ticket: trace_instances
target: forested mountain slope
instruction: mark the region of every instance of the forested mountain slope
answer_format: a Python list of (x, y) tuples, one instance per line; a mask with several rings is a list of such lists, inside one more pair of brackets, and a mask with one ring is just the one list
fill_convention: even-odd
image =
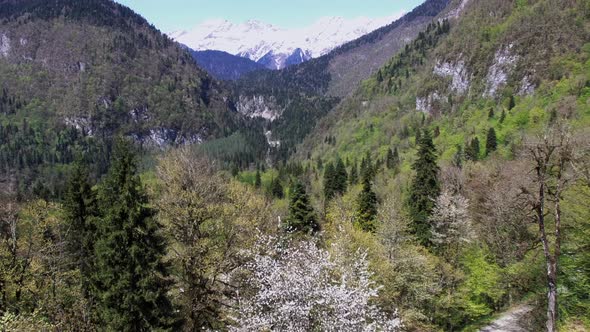
[[(255, 72), (245, 76), (235, 83), (234, 90), (238, 110), (242, 109), (245, 115), (256, 117), (266, 108), (274, 120), (266, 126), (273, 134), (273, 139), (281, 142), (277, 159), (284, 159), (293, 152), (294, 145), (301, 141), (317, 121), (329, 112), (344, 97), (356, 89), (360, 81), (366, 78), (385, 63), (391, 57), (417, 36), (436, 17), (447, 17), (461, 5), (461, 1), (437, 0), (428, 0), (398, 20), (356, 40), (343, 45), (324, 56), (309, 61), (305, 63), (277, 71), (267, 71)], [(253, 103), (256, 99), (263, 102)]]
[(190, 54), (129, 9), (109, 0), (62, 0), (52, 1), (30, 0), (21, 1), (1, 0), (0, 5), (0, 88), (2, 92), (0, 122), (0, 167), (7, 175), (17, 170), (35, 174), (37, 165), (66, 164), (71, 161), (77, 146), (83, 146), (87, 149), (108, 149), (108, 139), (117, 134), (132, 136), (138, 143), (151, 147), (200, 142), (211, 137), (222, 136), (234, 128), (235, 117), (227, 101), (227, 96), (214, 80), (196, 66)]
[[(477, 331), (515, 320), (526, 331), (587, 331), (590, 327), (590, 5), (589, 0), (429, 0), (417, 12), (438, 8), (421, 30), (348, 95), (330, 96), (328, 64), (318, 60), (250, 82), (239, 81), (228, 94), (198, 69), (187, 54), (129, 10), (108, 0), (0, 1), (0, 172), (0, 331), (371, 331), (406, 332)], [(364, 45), (378, 48), (383, 42), (377, 33), (340, 50), (344, 54)], [(142, 149), (141, 146), (171, 146), (164, 150)], [(201, 144), (186, 144), (217, 136)], [(271, 160), (274, 151), (283, 162)]]
[[(311, 179), (309, 187), (315, 200), (317, 209), (326, 213), (327, 228), (345, 215), (364, 230), (375, 232), (375, 240), (391, 250), (388, 262), (401, 270), (414, 263), (409, 276), (436, 267), (439, 272), (421, 274), (425, 279), (400, 282), (413, 290), (438, 284), (431, 278), (439, 278), (448, 295), (429, 293), (432, 288), (409, 294), (393, 286), (392, 295), (415, 330), (472, 330), (498, 309), (526, 301), (536, 307), (525, 320), (530, 331), (584, 330), (590, 314), (587, 293), (590, 285), (586, 276), (590, 262), (584, 248), (588, 248), (588, 198), (589, 178), (587, 168), (590, 145), (590, 5), (589, 1), (547, 0), (511, 1), (470, 0), (457, 20), (435, 22), (361, 85), (357, 91), (321, 120), (297, 151), (289, 165)], [(420, 250), (404, 251), (407, 243), (428, 249), (429, 254), (414, 256)], [(338, 170), (349, 177), (348, 187), (338, 185)], [(383, 268), (383, 257), (376, 253), (374, 265)], [(394, 269), (392, 283), (399, 282), (399, 270)], [(444, 264), (428, 261), (434, 257), (445, 260)], [(382, 283), (387, 284), (388, 277), (384, 272)], [(424, 313), (435, 307), (433, 315)]]
[[(472, 1), (467, 4), (460, 19), (446, 27), (442, 24), (432, 26), (361, 85), (355, 94), (346, 100), (319, 124), (300, 150), (302, 158), (310, 152), (317, 157), (338, 152), (352, 156), (365, 149), (377, 151), (384, 157), (388, 146), (407, 143), (417, 127), (426, 119), (430, 125), (439, 128), (440, 134), (434, 141), (444, 143), (441, 153), (449, 161), (458, 146), (478, 135), (481, 142), (490, 126), (497, 126), (500, 149), (509, 155), (510, 146), (517, 143), (522, 133), (539, 129), (548, 119), (554, 119), (560, 114), (572, 117), (579, 126), (586, 126), (588, 118), (586, 102), (588, 42), (588, 8), (584, 1)], [(317, 139), (327, 136), (335, 136), (335, 145), (316, 145)]]
[(210, 75), (219, 80), (236, 80), (240, 78), (244, 75), (257, 70), (265, 70), (266, 67), (249, 59), (233, 55), (226, 52), (210, 50), (204, 51), (198, 51), (190, 50), (191, 54), (199, 66), (208, 72)]

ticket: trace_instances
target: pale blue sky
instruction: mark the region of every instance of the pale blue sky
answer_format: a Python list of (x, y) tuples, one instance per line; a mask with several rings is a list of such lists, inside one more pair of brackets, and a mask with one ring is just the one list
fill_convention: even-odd
[(235, 23), (241, 23), (252, 18), (286, 28), (302, 26), (312, 23), (321, 17), (330, 16), (341, 16), (347, 18), (353, 18), (361, 16), (372, 17), (385, 17), (403, 11), (409, 11), (425, 0), (116, 0), (139, 13), (164, 32), (182, 29), (189, 29), (208, 19), (227, 19)]

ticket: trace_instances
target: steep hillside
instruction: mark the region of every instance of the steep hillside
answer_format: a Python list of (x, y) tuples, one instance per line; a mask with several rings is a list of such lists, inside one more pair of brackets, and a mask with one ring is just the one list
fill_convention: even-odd
[(240, 78), (244, 75), (257, 70), (264, 70), (266, 67), (249, 59), (229, 54), (229, 53), (221, 51), (214, 51), (210, 50), (206, 51), (196, 51), (190, 50), (191, 54), (199, 66), (208, 72), (210, 75), (219, 80), (236, 80)]
[(257, 108), (249, 108), (249, 114), (261, 114), (263, 109), (268, 109), (273, 115), (274, 121), (267, 126), (273, 134), (273, 138), (281, 142), (279, 154), (280, 159), (290, 155), (294, 150), (294, 145), (300, 142), (320, 118), (327, 114), (338, 103), (340, 99), (355, 90), (361, 80), (366, 78), (385, 63), (391, 57), (417, 36), (437, 17), (446, 17), (459, 8), (462, 3), (445, 0), (428, 0), (414, 10), (393, 23), (338, 48), (326, 55), (300, 65), (294, 66), (278, 71), (258, 72), (247, 75), (236, 83), (234, 90), (238, 100), (238, 109), (245, 104), (252, 104), (252, 100), (271, 100), (268, 104), (263, 103)]
[[(497, 128), (502, 153), (510, 154), (511, 146), (517, 144), (522, 131), (533, 131), (561, 113), (573, 118), (577, 124), (588, 124), (588, 111), (586, 102), (588, 42), (588, 8), (580, 1), (473, 1), (467, 4), (459, 21), (453, 24), (449, 34), (440, 33), (443, 26), (433, 26), (362, 84), (361, 88), (320, 123), (301, 149), (301, 158), (311, 153), (316, 157), (338, 152), (344, 155), (354, 156), (366, 149), (379, 152), (383, 157), (391, 145), (409, 146), (410, 138), (425, 116), (432, 127), (439, 127), (440, 135), (435, 141), (439, 142), (442, 156), (449, 161), (461, 145), (475, 137), (485, 142), (485, 134), (491, 125)], [(318, 146), (315, 142), (326, 136), (334, 136), (337, 144)]]
[(449, 0), (428, 0), (401, 18), (390, 24), (337, 48), (326, 55), (303, 64), (277, 72), (269, 72), (262, 74), (253, 74), (244, 78), (243, 83), (253, 90), (264, 88), (271, 89), (267, 83), (280, 83), (281, 89), (287, 90), (294, 94), (298, 92), (312, 93), (337, 97), (343, 97), (355, 90), (358, 83), (384, 64), (392, 56), (418, 35), (437, 16), (442, 13), (450, 2)]
[[(412, 281), (392, 293), (410, 331), (474, 331), (486, 325), (493, 316), (514, 306), (531, 305), (534, 309), (524, 321), (527, 331), (587, 331), (590, 314), (588, 270), (588, 201), (588, 164), (590, 112), (590, 2), (575, 0), (472, 0), (467, 2), (458, 18), (434, 23), (361, 85), (358, 90), (320, 121), (287, 165), (307, 179), (318, 210), (325, 211), (329, 225), (331, 217), (349, 220), (366, 230), (377, 228), (375, 238), (387, 247), (396, 242), (388, 254), (393, 265), (401, 265), (392, 271), (391, 284), (395, 285), (405, 272)], [(416, 276), (428, 278), (428, 262), (409, 269), (420, 249), (414, 248), (402, 255), (404, 243), (419, 243), (419, 248), (428, 248), (423, 263), (434, 256), (447, 262), (433, 265), (444, 291), (430, 304), (421, 304), (437, 282), (416, 281)], [(446, 255), (439, 246), (458, 234), (464, 249)], [(343, 169), (349, 185), (338, 188), (337, 168)], [(388, 258), (375, 259), (376, 270)], [(570, 164), (555, 164), (553, 160), (567, 160)], [(548, 299), (557, 298), (557, 310)], [(470, 226), (461, 230), (461, 222)]]
[[(130, 136), (145, 146), (159, 146), (199, 142), (208, 138), (223, 135), (234, 127), (234, 116), (226, 102), (227, 98), (216, 82), (195, 65), (190, 55), (132, 11), (109, 0), (60, 0), (52, 1), (30, 0), (23, 1), (1, 0), (0, 5), (0, 74), (4, 108), (0, 118), (0, 131), (8, 136), (1, 142), (0, 151), (3, 170), (26, 169), (37, 170), (36, 165), (66, 164), (73, 159), (74, 151), (80, 146), (109, 146), (108, 142), (116, 133)], [(21, 185), (30, 188), (30, 183)]]

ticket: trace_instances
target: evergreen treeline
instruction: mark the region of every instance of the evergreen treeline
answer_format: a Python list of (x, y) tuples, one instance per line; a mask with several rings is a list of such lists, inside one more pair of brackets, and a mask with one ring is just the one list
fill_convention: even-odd
[(54, 128), (41, 124), (31, 124), (24, 120), (19, 125), (8, 124), (0, 124), (0, 176), (11, 181), (16, 181), (16, 186), (20, 197), (24, 198), (32, 195), (44, 198), (61, 197), (65, 186), (64, 177), (67, 173), (67, 166), (73, 162), (78, 154), (85, 153), (95, 175), (103, 174), (108, 166), (108, 158), (110, 151), (110, 143), (83, 136), (77, 129), (70, 127)]
[(376, 73), (375, 77), (379, 91), (395, 93), (402, 89), (404, 83), (414, 71), (416, 67), (423, 65), (427, 56), (427, 52), (435, 48), (441, 37), (449, 33), (451, 25), (447, 18), (445, 20), (429, 24), (424, 32), (420, 32), (417, 38), (411, 43), (406, 45), (406, 47), (387, 64)]

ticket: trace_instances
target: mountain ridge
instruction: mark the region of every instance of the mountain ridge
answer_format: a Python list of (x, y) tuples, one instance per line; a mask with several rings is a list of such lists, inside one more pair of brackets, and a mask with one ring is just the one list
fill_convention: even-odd
[(213, 50), (199, 51), (189, 50), (197, 64), (218, 80), (236, 80), (253, 71), (262, 70), (267, 70), (267, 68), (262, 64), (253, 61), (246, 58), (233, 55), (226, 52)]
[(169, 34), (173, 39), (197, 51), (212, 50), (218, 50), (246, 58), (265, 65), (268, 69), (280, 69), (312, 59), (327, 54), (333, 49), (351, 40), (355, 39), (392, 22), (401, 15), (395, 14), (387, 17), (374, 19), (366, 18), (347, 19), (340, 17), (325, 17), (306, 27), (290, 29), (285, 29), (256, 20), (250, 20), (236, 25), (226, 20), (213, 20), (204, 22), (190, 31), (176, 31)]
[[(271, 133), (273, 141), (282, 141), (280, 147), (276, 153), (279, 160), (285, 158), (295, 151), (295, 146), (311, 131), (317, 120), (329, 113), (341, 100), (354, 91), (360, 82), (368, 77), (412, 40), (434, 20), (445, 17), (460, 5), (457, 1), (443, 0), (428, 0), (394, 22), (337, 48), (327, 54), (298, 65), (291, 66), (277, 71), (261, 71), (247, 74), (232, 84), (237, 107), (250, 110), (252, 114), (268, 114), (267, 109), (272, 110), (274, 120), (266, 126)], [(253, 103), (254, 100), (272, 100), (272, 104)], [(258, 105), (258, 108), (243, 107), (239, 104)]]
[(216, 137), (221, 137), (235, 130), (239, 117), (229, 99), (229, 92), (194, 63), (191, 55), (128, 8), (109, 0), (56, 0), (51, 2), (36, 0), (14, 1), (0, 0), (0, 89), (7, 103), (0, 114), (0, 131), (10, 134), (5, 141), (0, 142), (0, 159), (6, 161), (0, 171), (0, 178), (16, 179), (20, 181), (20, 190), (25, 194), (32, 190), (37, 179), (43, 175), (48, 181), (39, 184), (40, 188), (57, 194), (63, 185), (63, 178), (59, 175), (80, 151), (90, 151), (95, 174), (102, 174), (107, 167), (113, 139), (124, 135), (146, 149), (162, 149), (170, 146), (197, 143)]

